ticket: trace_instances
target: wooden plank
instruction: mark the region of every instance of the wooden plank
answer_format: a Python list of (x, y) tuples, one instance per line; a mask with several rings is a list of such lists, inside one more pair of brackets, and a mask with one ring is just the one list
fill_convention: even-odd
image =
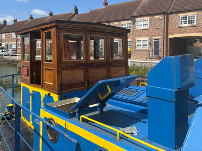
[(85, 74), (84, 69), (71, 69), (67, 70), (62, 70), (62, 84), (77, 83), (81, 82), (85, 82), (84, 74), (84, 72)]
[(44, 77), (44, 83), (53, 85), (53, 69), (49, 69), (45, 68), (44, 71), (44, 75), (45, 79)]
[(125, 71), (125, 67), (111, 67), (111, 75), (112, 77), (110, 78), (115, 78), (122, 77), (126, 75)]
[(103, 80), (108, 78), (107, 75), (107, 68), (106, 67), (104, 68), (89, 68), (89, 80), (92, 81), (96, 81)]

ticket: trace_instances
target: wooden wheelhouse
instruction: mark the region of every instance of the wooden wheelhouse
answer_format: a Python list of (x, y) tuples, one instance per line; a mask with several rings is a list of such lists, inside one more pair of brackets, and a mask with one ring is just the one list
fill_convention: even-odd
[(25, 29), (22, 30), (15, 33), (22, 36), (21, 45), (21, 81), (26, 84), (41, 88), (49, 91), (53, 93), (60, 94), (73, 91), (88, 89), (100, 80), (112, 78), (116, 78), (128, 75), (128, 54), (127, 35), (129, 30), (112, 26), (92, 23), (85, 23), (69, 21), (56, 20), (56, 21), (49, 22)]

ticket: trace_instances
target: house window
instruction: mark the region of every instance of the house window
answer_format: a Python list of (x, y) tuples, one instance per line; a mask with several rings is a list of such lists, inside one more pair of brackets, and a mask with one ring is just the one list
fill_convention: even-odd
[(12, 43), (12, 48), (16, 48), (16, 43), (14, 43), (16, 42)]
[(140, 20), (137, 20), (136, 24), (137, 22), (136, 26), (136, 29), (140, 29), (149, 28), (149, 19), (144, 19)]
[(18, 48), (21, 48), (21, 43), (18, 43)]
[(21, 38), (21, 35), (17, 35), (18, 38)]
[(5, 34), (2, 34), (2, 39), (5, 39)]
[(196, 25), (196, 15), (189, 15), (185, 16), (180, 16), (180, 26), (194, 25)]
[(122, 28), (131, 29), (131, 23), (122, 23)]
[(37, 41), (37, 48), (41, 48), (41, 41)]
[(16, 37), (15, 33), (12, 33), (12, 38), (16, 38)]
[(5, 43), (2, 43), (2, 46), (5, 47)]
[(136, 39), (136, 49), (148, 49), (148, 39)]
[(131, 48), (131, 40), (129, 40), (128, 43), (128, 49)]

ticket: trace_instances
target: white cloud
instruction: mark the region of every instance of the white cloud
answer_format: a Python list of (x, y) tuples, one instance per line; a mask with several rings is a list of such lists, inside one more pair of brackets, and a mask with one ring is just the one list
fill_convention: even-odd
[(31, 13), (42, 16), (48, 16), (48, 15), (45, 11), (37, 9), (35, 9), (31, 11)]
[(17, 0), (15, 1), (22, 2), (29, 3), (29, 0)]
[(14, 17), (10, 16), (11, 15), (6, 15), (0, 14), (0, 22), (3, 23), (3, 20), (7, 19), (6, 20), (8, 25), (11, 24), (13, 24)]

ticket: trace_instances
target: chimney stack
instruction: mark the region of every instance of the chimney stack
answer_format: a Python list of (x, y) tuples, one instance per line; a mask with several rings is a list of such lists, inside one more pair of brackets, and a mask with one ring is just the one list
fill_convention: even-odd
[(7, 26), (5, 25), (7, 25), (7, 21), (5, 19), (3, 22), (3, 25)]
[(49, 13), (49, 17), (53, 16), (53, 12), (51, 10)]
[(78, 9), (76, 5), (74, 8), (74, 13), (77, 14), (78, 14)]
[(33, 18), (32, 14), (31, 16), (30, 14), (29, 20), (32, 20)]
[(104, 8), (108, 5), (107, 0), (104, 0), (103, 4), (103, 8)]
[(13, 20), (15, 24), (17, 22), (17, 18), (13, 18), (15, 19)]

